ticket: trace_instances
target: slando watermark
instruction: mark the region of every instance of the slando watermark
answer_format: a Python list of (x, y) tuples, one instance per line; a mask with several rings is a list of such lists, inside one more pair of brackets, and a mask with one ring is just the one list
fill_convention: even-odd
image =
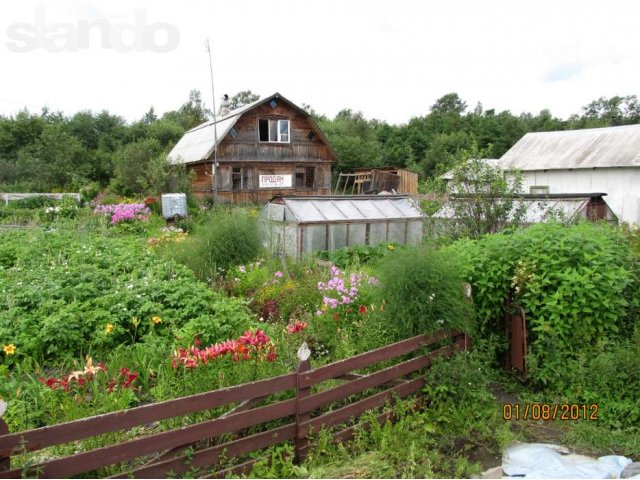
[(147, 52), (164, 53), (174, 49), (179, 45), (180, 35), (178, 30), (173, 24), (162, 22), (148, 23), (145, 10), (137, 9), (133, 12), (133, 22), (113, 22), (104, 18), (88, 19), (79, 19), (76, 23), (64, 22), (47, 23), (46, 12), (42, 7), (35, 10), (33, 23), (20, 22), (9, 25), (6, 31), (9, 40), (5, 43), (11, 52), (24, 53), (39, 49), (51, 52), (72, 52), (97, 47), (123, 53), (134, 52)]

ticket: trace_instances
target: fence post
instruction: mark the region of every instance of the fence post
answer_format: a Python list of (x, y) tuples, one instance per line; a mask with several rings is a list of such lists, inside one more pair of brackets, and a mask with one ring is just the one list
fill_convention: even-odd
[(296, 415), (295, 419), (296, 423), (295, 452), (295, 462), (300, 463), (306, 455), (306, 449), (308, 442), (305, 432), (301, 424), (310, 418), (310, 413), (301, 413), (301, 400), (310, 395), (311, 386), (305, 386), (303, 380), (305, 375), (310, 369), (310, 364), (308, 360), (311, 352), (304, 341), (297, 353), (299, 364), (297, 369), (296, 384)]
[(472, 344), (472, 340), (470, 336), (469, 337), (466, 333), (462, 333), (458, 335), (457, 335), (454, 342), (458, 345), (461, 350), (466, 351), (470, 351), (471, 349)]
[[(0, 472), (5, 471), (10, 469), (10, 452), (0, 452)], [(0, 417), (0, 437), (9, 433), (9, 429), (6, 423)]]

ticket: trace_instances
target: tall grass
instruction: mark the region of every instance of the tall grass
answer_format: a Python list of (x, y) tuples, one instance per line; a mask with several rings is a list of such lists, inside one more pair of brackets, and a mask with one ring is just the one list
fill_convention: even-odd
[(471, 333), (472, 329), (473, 311), (471, 302), (463, 296), (463, 278), (453, 258), (429, 246), (421, 246), (414, 248), (409, 248), (385, 259), (380, 266), (380, 294), (386, 303), (385, 314), (387, 322), (395, 328), (391, 329), (401, 338), (427, 333), (443, 328), (459, 329)]
[(261, 250), (256, 218), (245, 211), (220, 210), (211, 214), (205, 223), (201, 226), (184, 242), (174, 245), (166, 252), (176, 260), (193, 270), (197, 277), (204, 281), (211, 281), (217, 274), (225, 272), (232, 266), (245, 263), (255, 258)]

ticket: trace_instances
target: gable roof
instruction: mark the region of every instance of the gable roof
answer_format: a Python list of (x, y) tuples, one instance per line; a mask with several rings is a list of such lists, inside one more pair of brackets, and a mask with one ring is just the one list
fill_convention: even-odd
[(283, 100), (297, 111), (310, 119), (313, 128), (320, 139), (335, 153), (325, 136), (307, 112), (277, 92), (271, 95), (230, 111), (225, 116), (205, 122), (187, 131), (170, 152), (167, 158), (170, 164), (195, 163), (209, 159), (217, 147), (241, 117), (247, 112), (274, 99)]
[(502, 167), (506, 170), (519, 170), (523, 171), (565, 169), (621, 167), (640, 167), (640, 125), (629, 125), (625, 126), (563, 131), (527, 133), (509, 150), (500, 159)]

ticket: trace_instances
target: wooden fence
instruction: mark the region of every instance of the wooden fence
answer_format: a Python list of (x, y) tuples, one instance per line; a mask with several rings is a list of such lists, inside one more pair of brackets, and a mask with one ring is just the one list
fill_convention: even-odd
[[(403, 398), (420, 391), (425, 384), (424, 375), (415, 375), (429, 366), (434, 358), (470, 348), (470, 339), (461, 332), (440, 331), (429, 335), (421, 335), (315, 369), (303, 358), (295, 372), (246, 384), (27, 431), (10, 433), (0, 418), (0, 478), (20, 478), (24, 476), (44, 478), (64, 478), (119, 464), (126, 464), (125, 472), (114, 478), (157, 478), (183, 474), (193, 469), (207, 469), (216, 477), (248, 472), (256, 462), (266, 457), (253, 458), (225, 470), (222, 463), (293, 439), (297, 461), (303, 459), (311, 446), (308, 439), (311, 433), (345, 423), (398, 397)], [(90, 438), (99, 435), (151, 424), (155, 422), (237, 403), (236, 407), (214, 419), (59, 458), (48, 458), (45, 451), (40, 464), (11, 468), (11, 456)], [(243, 430), (280, 419), (279, 426), (238, 438)], [(368, 374), (357, 374), (352, 372), (401, 357), (400, 362)], [(271, 395), (292, 390), (295, 397), (256, 407)], [(333, 433), (335, 441), (345, 441), (352, 437), (357, 427), (353, 425)], [(314, 386), (330, 380), (345, 382), (322, 390)], [(423, 348), (440, 343), (445, 344), (439, 348), (422, 353)], [(344, 404), (346, 399), (360, 393), (356, 401)], [(388, 417), (383, 412), (377, 419), (382, 422)], [(335, 402), (340, 402), (339, 408), (329, 409)], [(230, 440), (222, 435), (236, 433)]]

